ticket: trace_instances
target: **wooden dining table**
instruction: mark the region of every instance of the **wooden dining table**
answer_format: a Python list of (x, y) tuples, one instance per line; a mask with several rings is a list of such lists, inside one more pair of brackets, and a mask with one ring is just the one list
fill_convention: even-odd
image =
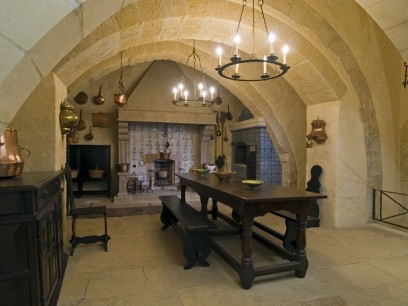
[[(195, 173), (177, 173), (180, 180), (181, 200), (185, 203), (186, 187), (192, 188), (200, 197), (202, 215), (207, 216), (207, 209), (208, 201), (211, 197), (214, 204), (218, 202), (231, 207), (235, 213), (239, 215), (240, 221), (241, 250), (242, 256), (239, 263), (220, 246), (215, 243), (212, 246), (239, 275), (242, 288), (247, 289), (251, 288), (254, 278), (271, 274), (289, 271), (295, 271), (295, 275), (300, 278), (305, 277), (308, 266), (306, 251), (306, 224), (308, 216), (308, 212), (310, 201), (327, 197), (324, 195), (288, 187), (278, 186), (265, 183), (255, 189), (251, 189), (238, 178), (234, 178), (226, 182), (219, 181), (216, 176), (211, 173), (203, 175)], [(252, 239), (253, 233), (253, 222), (255, 217), (261, 216), (280, 210), (288, 211), (296, 215), (298, 227), (295, 252), (292, 254), (281, 247), (280, 250), (289, 261), (271, 265), (255, 267), (252, 259), (253, 247)]]

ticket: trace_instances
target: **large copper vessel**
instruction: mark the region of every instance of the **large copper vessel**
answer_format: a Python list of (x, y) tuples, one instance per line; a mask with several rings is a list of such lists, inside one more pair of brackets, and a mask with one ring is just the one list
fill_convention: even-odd
[(30, 154), (29, 150), (18, 145), (17, 135), (17, 131), (11, 128), (7, 128), (1, 136), (0, 139), (0, 178), (17, 176), (21, 174), (24, 166), (24, 162), (21, 154), (20, 149), (27, 152), (27, 158)]

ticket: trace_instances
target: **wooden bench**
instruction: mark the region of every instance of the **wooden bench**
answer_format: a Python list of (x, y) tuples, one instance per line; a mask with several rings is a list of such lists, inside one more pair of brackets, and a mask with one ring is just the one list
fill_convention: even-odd
[[(291, 253), (294, 253), (296, 249), (296, 243), (297, 231), (298, 229), (296, 215), (287, 211), (276, 211), (271, 213), (286, 220), (285, 221), (286, 229), (284, 234), (273, 229), (255, 220), (253, 222), (253, 226), (258, 228), (264, 232), (275, 237), (279, 239), (283, 242), (283, 247)], [(240, 227), (240, 217), (233, 209), (231, 217), (229, 217), (224, 214), (219, 212), (216, 203), (213, 203), (212, 209), (208, 213), (212, 215), (213, 219), (215, 220), (219, 217), (234, 226)], [(320, 227), (320, 219), (309, 214), (306, 226), (307, 228), (312, 227)], [(264, 240), (262, 236), (259, 236), (257, 232), (253, 232), (254, 238)], [(317, 206), (317, 202), (313, 204)]]
[[(286, 227), (285, 233), (283, 235), (280, 233), (254, 220), (254, 226), (255, 226), (272, 235), (280, 239), (283, 243), (283, 247), (287, 250), (293, 253), (296, 249), (296, 240), (298, 228), (297, 223), (296, 215), (291, 213), (287, 211), (276, 211), (271, 214), (273, 214), (280, 217), (285, 219), (285, 223)], [(307, 221), (306, 226), (307, 228), (312, 227), (320, 227), (320, 218), (309, 215)]]
[(171, 225), (178, 234), (184, 238), (183, 252), (187, 262), (184, 266), (184, 270), (191, 269), (197, 262), (202, 266), (206, 267), (210, 265), (206, 259), (211, 251), (208, 238), (208, 231), (217, 227), (214, 223), (207, 219), (207, 216), (198, 211), (186, 203), (182, 202), (180, 198), (176, 196), (159, 196), (163, 206), (163, 209), (161, 215), (161, 222), (164, 224), (162, 230), (166, 229)]

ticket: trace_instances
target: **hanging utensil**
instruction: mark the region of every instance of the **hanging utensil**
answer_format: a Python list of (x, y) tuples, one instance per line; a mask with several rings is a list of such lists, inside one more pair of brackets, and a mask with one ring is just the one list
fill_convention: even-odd
[(216, 105), (218, 105), (222, 104), (222, 99), (219, 95), (219, 88), (218, 91), (217, 96), (214, 101)]
[(227, 136), (226, 137), (227, 130), (225, 125), (224, 130), (224, 136), (223, 140), (226, 142), (229, 140)]
[(221, 136), (222, 132), (221, 134), (220, 127), (220, 113), (217, 113), (216, 116), (217, 125), (216, 136)]
[(86, 129), (86, 123), (83, 119), (82, 121), (82, 108), (80, 111), (80, 115), (78, 123), (75, 129), (77, 130), (75, 131), (81, 131), (85, 129)]
[[(224, 130), (225, 120), (226, 122), (225, 113), (226, 115), (225, 111), (222, 111), (219, 113), (221, 126), (222, 136), (222, 140), (224, 137)], [(223, 145), (223, 141), (221, 141), (221, 153), (224, 154)]]
[(233, 116), (229, 109), (229, 104), (228, 106), (228, 110), (226, 114), (225, 115), (226, 119), (230, 121), (231, 120), (233, 119)]
[(98, 95), (96, 96), (94, 100), (94, 104), (98, 105), (102, 105), (105, 101), (105, 98), (102, 96), (101, 91), (101, 86), (100, 86)]
[(93, 133), (92, 132), (92, 126), (90, 126), (90, 129), (89, 133), (88, 133), (84, 136), (85, 140), (88, 140), (89, 141), (93, 139), (94, 137)]

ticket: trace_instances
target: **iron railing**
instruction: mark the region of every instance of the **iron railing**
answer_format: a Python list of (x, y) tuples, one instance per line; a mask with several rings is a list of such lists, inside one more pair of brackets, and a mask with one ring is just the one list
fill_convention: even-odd
[(383, 222), (391, 225), (406, 229), (408, 229), (408, 207), (406, 203), (408, 203), (408, 194), (375, 189), (373, 189), (373, 201), (372, 218), (377, 221)]

